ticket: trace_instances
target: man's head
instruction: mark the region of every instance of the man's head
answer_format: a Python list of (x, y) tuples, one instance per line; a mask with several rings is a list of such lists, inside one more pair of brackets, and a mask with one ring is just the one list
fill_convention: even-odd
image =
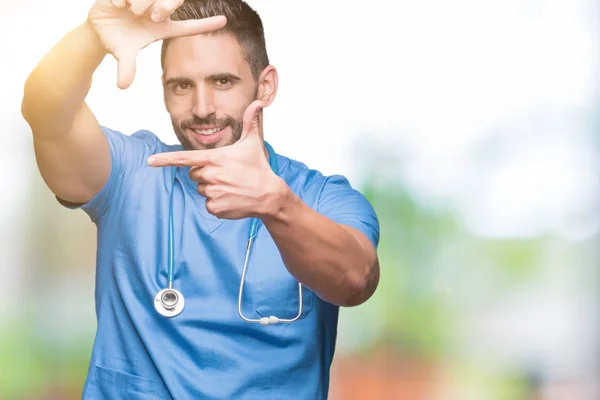
[(165, 104), (170, 115), (176, 135), (186, 149), (204, 149), (227, 146), (239, 140), (242, 132), (242, 117), (246, 107), (253, 101), (260, 98), (267, 107), (273, 100), (277, 90), (278, 79), (276, 70), (270, 66), (266, 50), (263, 27), (259, 15), (242, 0), (186, 0), (183, 5), (172, 14), (171, 20), (187, 20), (223, 15), (228, 19), (225, 27), (213, 33), (172, 39), (163, 41), (161, 58)]

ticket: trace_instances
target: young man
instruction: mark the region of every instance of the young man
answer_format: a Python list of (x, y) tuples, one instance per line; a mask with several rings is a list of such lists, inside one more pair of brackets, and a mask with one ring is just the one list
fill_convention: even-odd
[[(360, 305), (372, 295), (380, 278), (376, 249), (379, 237), (378, 219), (369, 203), (341, 176), (327, 176), (274, 152), (263, 138), (262, 109), (274, 101), (278, 85), (277, 70), (269, 64), (260, 17), (242, 0), (96, 0), (85, 23), (71, 31), (41, 61), (26, 82), (22, 111), (32, 129), (38, 166), (46, 183), (63, 205), (84, 210), (98, 227), (96, 306), (98, 326), (83, 399), (327, 399), (329, 370), (334, 352), (339, 307)], [(118, 86), (127, 89), (135, 75), (135, 60), (137, 52), (155, 40), (164, 40), (162, 53), (164, 101), (181, 145), (167, 146), (148, 130), (127, 135), (99, 125), (85, 102), (93, 73), (108, 53), (118, 59)], [(251, 252), (247, 252), (250, 224), (259, 222), (252, 234)]]

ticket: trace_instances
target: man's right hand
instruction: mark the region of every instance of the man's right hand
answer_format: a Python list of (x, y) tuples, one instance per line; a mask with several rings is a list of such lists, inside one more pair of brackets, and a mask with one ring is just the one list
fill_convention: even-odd
[(199, 20), (175, 21), (170, 20), (171, 14), (183, 4), (184, 0), (97, 0), (88, 15), (88, 19), (105, 50), (116, 58), (118, 62), (118, 88), (127, 89), (132, 83), (136, 69), (136, 58), (139, 51), (155, 41), (181, 36), (189, 36), (206, 33), (220, 29), (226, 24), (226, 18), (222, 16), (212, 17)]

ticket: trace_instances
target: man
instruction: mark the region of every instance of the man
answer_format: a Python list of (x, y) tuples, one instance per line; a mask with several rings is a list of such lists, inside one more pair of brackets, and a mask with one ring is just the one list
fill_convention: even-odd
[[(263, 138), (262, 109), (274, 101), (278, 85), (277, 70), (269, 64), (260, 17), (242, 0), (97, 0), (84, 23), (66, 35), (41, 61), (26, 82), (22, 111), (32, 129), (38, 166), (44, 180), (62, 204), (72, 208), (81, 207), (98, 227), (96, 306), (98, 326), (83, 399), (327, 399), (330, 366), (334, 352), (339, 306), (358, 306), (373, 294), (380, 278), (376, 249), (380, 233), (377, 218), (369, 203), (340, 176), (327, 176), (272, 151)], [(140, 131), (129, 136), (99, 125), (85, 102), (93, 72), (108, 53), (118, 60), (118, 87), (127, 88), (134, 78), (136, 53), (156, 40), (164, 40), (162, 54), (164, 101), (181, 145), (166, 146), (152, 132)], [(247, 265), (245, 259), (249, 227), (253, 219), (260, 221)]]

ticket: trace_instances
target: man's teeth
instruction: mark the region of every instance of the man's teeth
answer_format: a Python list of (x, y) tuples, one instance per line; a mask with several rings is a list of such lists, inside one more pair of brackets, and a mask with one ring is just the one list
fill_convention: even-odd
[(221, 128), (215, 128), (204, 130), (197, 129), (193, 129), (197, 134), (202, 135), (210, 135), (220, 131), (224, 129), (224, 127), (219, 127)]

